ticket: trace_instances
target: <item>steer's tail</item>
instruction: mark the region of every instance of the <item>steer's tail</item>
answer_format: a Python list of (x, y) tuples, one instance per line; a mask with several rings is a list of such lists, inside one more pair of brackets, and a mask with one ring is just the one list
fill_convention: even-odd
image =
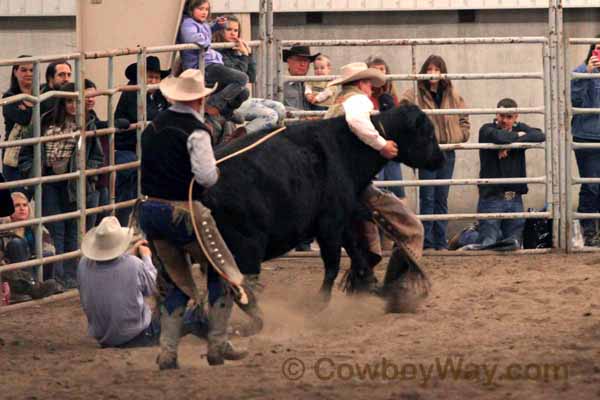
[(431, 284), (427, 276), (414, 259), (399, 249), (395, 248), (390, 258), (383, 283), (382, 293), (387, 302), (386, 311), (396, 313), (409, 312), (415, 312), (418, 304), (428, 296), (430, 290)]

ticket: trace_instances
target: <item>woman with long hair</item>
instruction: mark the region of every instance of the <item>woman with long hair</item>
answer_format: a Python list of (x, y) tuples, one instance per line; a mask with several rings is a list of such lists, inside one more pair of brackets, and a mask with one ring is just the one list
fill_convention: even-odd
[[(81, 136), (42, 143), (42, 172), (43, 176), (64, 174), (78, 171), (80, 167), (78, 162), (81, 145)], [(43, 215), (47, 216), (77, 211), (77, 180), (63, 180), (43, 184), (42, 209)], [(42, 136), (51, 136), (77, 132), (81, 129), (76, 118), (77, 110), (77, 100), (72, 98), (60, 98), (52, 112), (46, 114), (42, 120)], [(47, 225), (55, 245), (57, 255), (77, 250), (77, 219), (68, 219), (62, 221), (52, 222)], [(104, 162), (102, 147), (97, 136), (86, 137), (86, 169), (93, 169), (101, 167)], [(65, 262), (56, 262), (54, 269), (56, 277), (65, 283), (65, 287), (70, 288), (76, 286), (76, 260), (72, 259)], [(33, 150), (32, 146), (23, 147), (19, 161), (21, 171), (31, 173), (33, 165)], [(95, 192), (95, 186), (99, 176), (95, 175), (88, 177), (86, 191), (90, 199)], [(72, 82), (60, 87), (60, 91), (75, 92), (75, 86)], [(86, 80), (84, 89), (90, 89), (94, 87), (92, 81)]]
[[(239, 116), (239, 120), (249, 122), (245, 126), (237, 129), (231, 137), (234, 138), (247, 134), (251, 134), (275, 129), (283, 124), (285, 116), (285, 108), (282, 103), (273, 100), (256, 98), (249, 98), (241, 104), (241, 106), (233, 113)], [(220, 49), (218, 51), (222, 57), (225, 66), (241, 72), (247, 75), (250, 83), (256, 83), (256, 64), (251, 54), (251, 47), (241, 37), (241, 27), (239, 19), (233, 15), (227, 15), (225, 29), (215, 32), (213, 36), (213, 42), (227, 42), (236, 44), (234, 48)]]
[[(416, 92), (411, 88), (404, 92), (400, 100), (416, 104), (423, 109), (456, 109), (465, 108), (465, 102), (449, 79), (435, 77), (429, 80), (419, 80)], [(439, 144), (461, 143), (468, 141), (470, 133), (470, 124), (468, 115), (446, 115), (437, 114), (429, 116), (435, 127), (435, 133)], [(448, 213), (447, 201), (449, 192), (449, 186), (421, 186), (420, 191), (420, 214), (425, 215), (435, 214), (439, 215)], [(424, 249), (442, 250), (447, 249), (447, 221), (427, 221), (423, 223), (425, 230)], [(445, 151), (447, 163), (439, 169), (431, 171), (423, 169), (419, 170), (419, 179), (424, 180), (452, 179), (455, 162), (455, 151)], [(444, 59), (437, 55), (430, 55), (422, 65), (419, 73), (435, 75), (447, 74), (448, 70)]]
[[(6, 105), (2, 109), (5, 127), (4, 141), (13, 141), (22, 139), (26, 130), (31, 129), (31, 123), (33, 103), (23, 100), (23, 101)], [(9, 89), (1, 96), (5, 98), (21, 94), (32, 94), (33, 76), (33, 64), (17, 64), (12, 66)], [(7, 181), (11, 181), (23, 179), (18, 167), (18, 159), (21, 147), (11, 147), (4, 150), (3, 163), (3, 173)], [(22, 55), (17, 58), (25, 58), (31, 56), (26, 55)], [(23, 191), (22, 187), (14, 190), (17, 191)]]

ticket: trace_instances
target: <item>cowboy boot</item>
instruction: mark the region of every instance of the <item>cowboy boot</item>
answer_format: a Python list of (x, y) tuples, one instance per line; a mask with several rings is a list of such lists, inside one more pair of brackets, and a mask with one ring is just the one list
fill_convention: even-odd
[(248, 315), (251, 319), (250, 323), (242, 327), (239, 331), (239, 335), (245, 337), (256, 335), (263, 329), (263, 320), (264, 316), (257, 302), (257, 293), (262, 292), (263, 287), (259, 281), (259, 274), (253, 274), (244, 276), (244, 282), (243, 287), (247, 296), (248, 300), (247, 304), (242, 304), (237, 296), (235, 297), (235, 301), (242, 311)]
[(170, 315), (165, 306), (161, 306), (161, 317), (160, 322), (161, 326), (160, 341), (160, 352), (157, 358), (157, 363), (160, 370), (171, 369), (175, 369), (179, 368), (177, 360), (177, 350), (182, 330), (184, 310), (184, 307), (177, 307)]
[(244, 358), (248, 355), (248, 351), (239, 351), (234, 348), (232, 344), (228, 341), (227, 328), (233, 305), (231, 294), (227, 293), (217, 299), (215, 303), (211, 306), (209, 313), (209, 323), (208, 342), (207, 361), (211, 366), (224, 364), (224, 360), (240, 360)]

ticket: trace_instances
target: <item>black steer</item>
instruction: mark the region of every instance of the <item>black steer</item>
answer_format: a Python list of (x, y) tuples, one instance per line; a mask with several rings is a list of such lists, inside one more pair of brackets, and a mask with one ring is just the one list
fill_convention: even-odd
[[(212, 211), (219, 228), (243, 274), (260, 274), (261, 262), (283, 255), (304, 240), (315, 237), (319, 245), (326, 272), (321, 292), (328, 298), (339, 269), (341, 248), (345, 243), (344, 236), (359, 205), (358, 197), (387, 161), (378, 152), (361, 142), (350, 130), (343, 117), (333, 119), (304, 122), (288, 126), (285, 131), (253, 149), (220, 165), (220, 178), (216, 184), (205, 192), (201, 201)], [(398, 143), (399, 153), (395, 160), (414, 168), (439, 168), (445, 160), (435, 138), (433, 125), (427, 116), (416, 106), (402, 106), (372, 117), (373, 123), (383, 136)], [(217, 159), (252, 144), (261, 136), (242, 138), (216, 151)]]

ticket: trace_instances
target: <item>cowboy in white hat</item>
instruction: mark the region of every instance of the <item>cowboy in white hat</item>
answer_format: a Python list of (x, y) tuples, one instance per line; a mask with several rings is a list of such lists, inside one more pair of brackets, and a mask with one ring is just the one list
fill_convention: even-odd
[[(188, 187), (192, 178), (195, 182), (193, 198), (197, 200), (204, 189), (217, 183), (219, 175), (211, 143), (211, 137), (201, 112), (205, 99), (216, 89), (205, 87), (204, 74), (199, 70), (187, 69), (178, 77), (169, 77), (161, 82), (160, 91), (174, 103), (170, 108), (160, 113), (142, 133), (142, 160), (141, 164), (142, 192), (148, 198), (140, 205), (140, 225), (154, 249), (160, 262), (159, 269), (164, 275), (167, 288), (163, 288), (166, 293), (161, 305), (161, 350), (157, 360), (160, 369), (177, 368), (177, 348), (180, 337), (183, 313), (188, 300), (202, 301), (203, 296), (194, 281), (185, 254), (189, 254), (197, 262), (204, 263), (208, 260), (212, 266), (219, 265), (222, 273), (231, 281), (241, 285), (243, 277), (219, 232), (210, 211), (200, 201), (193, 201), (194, 216), (201, 235), (202, 247), (212, 249), (210, 255), (204, 253), (195, 236), (188, 201)], [(213, 267), (208, 267), (207, 273), (210, 310), (207, 359), (210, 365), (222, 364), (226, 360), (237, 360), (245, 357), (248, 352), (235, 350), (228, 340), (227, 329), (233, 302), (231, 291), (223, 282)]]
[[(82, 241), (81, 250), (83, 254), (77, 272), (81, 305), (87, 317), (89, 334), (98, 340), (102, 347), (114, 347), (129, 344), (134, 345), (139, 342), (156, 337), (155, 327), (152, 323), (152, 311), (143, 299), (153, 294), (157, 273), (151, 258), (151, 253), (144, 241), (136, 242), (131, 253), (127, 251), (133, 236), (133, 230), (122, 228), (117, 218), (110, 216), (104, 218), (98, 226), (87, 232)], [(139, 252), (140, 257), (133, 256), (133, 252)]]
[[(342, 89), (327, 112), (325, 118), (344, 116), (351, 131), (363, 142), (378, 152), (384, 158), (389, 160), (395, 158), (398, 154), (398, 147), (394, 141), (385, 139), (375, 127), (369, 117), (374, 111), (374, 106), (370, 99), (373, 87), (382, 87), (385, 83), (386, 77), (380, 70), (368, 67), (366, 63), (356, 62), (341, 67), (341, 76), (330, 82), (328, 86), (341, 85)], [(423, 237), (423, 226), (412, 210), (405, 206), (402, 201), (390, 192), (383, 192), (371, 184), (361, 193), (361, 200), (377, 217), (376, 224), (386, 227), (385, 232), (391, 236), (396, 245), (390, 262), (403, 262), (407, 260), (415, 264), (422, 255)], [(378, 228), (372, 221), (366, 221), (359, 233), (366, 242), (370, 254), (368, 258), (371, 268), (375, 267), (382, 258), (382, 252)], [(370, 279), (372, 283), (377, 282), (373, 274)]]
[[(152, 311), (143, 298), (155, 295), (157, 271), (152, 262), (152, 254), (145, 240), (139, 240), (132, 247), (133, 229), (122, 228), (117, 218), (110, 216), (104, 218), (98, 226), (87, 232), (82, 241), (81, 250), (83, 254), (78, 270), (78, 280), (81, 303), (87, 318), (89, 334), (95, 338), (102, 347), (140, 347), (158, 344), (160, 332), (160, 321), (152, 316)], [(186, 313), (185, 327), (186, 332), (202, 336), (207, 322), (191, 310)]]

